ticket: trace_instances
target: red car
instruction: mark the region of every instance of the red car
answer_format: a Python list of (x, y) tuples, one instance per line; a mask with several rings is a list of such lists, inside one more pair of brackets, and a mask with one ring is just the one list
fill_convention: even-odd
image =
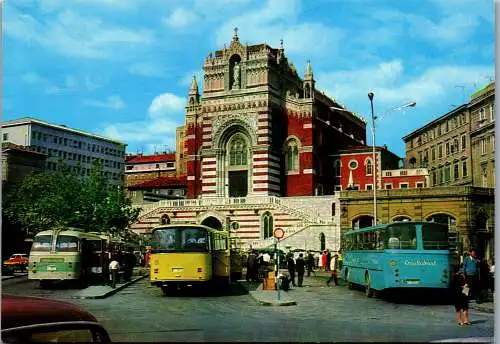
[(99, 324), (94, 316), (88, 312), (70, 303), (56, 300), (40, 298), (8, 295), (2, 295), (1, 310), (1, 337), (2, 343), (64, 342), (105, 343), (111, 343), (109, 335), (105, 329)]
[(23, 254), (17, 253), (18, 254), (13, 254), (9, 259), (4, 261), (4, 266), (13, 270), (19, 270), (24, 271), (28, 268), (29, 258), (27, 254)]

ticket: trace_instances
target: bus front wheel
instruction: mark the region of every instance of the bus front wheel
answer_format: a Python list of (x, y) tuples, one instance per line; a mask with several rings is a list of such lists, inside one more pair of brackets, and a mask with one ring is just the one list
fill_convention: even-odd
[(373, 296), (373, 291), (371, 287), (371, 280), (369, 274), (367, 273), (365, 277), (365, 296), (369, 298)]

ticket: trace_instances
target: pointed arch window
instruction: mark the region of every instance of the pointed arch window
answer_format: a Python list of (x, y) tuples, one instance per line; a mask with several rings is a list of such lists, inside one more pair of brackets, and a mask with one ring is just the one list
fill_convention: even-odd
[(373, 173), (373, 166), (372, 161), (371, 159), (367, 159), (365, 164), (366, 170), (366, 175), (372, 175)]
[(238, 137), (238, 138), (234, 139), (231, 144), (230, 147), (230, 165), (246, 165), (248, 156), (247, 151), (247, 147), (246, 143), (242, 138)]
[(274, 231), (273, 222), (273, 217), (271, 213), (267, 212), (262, 215), (262, 218), (263, 238), (265, 239), (273, 236), (273, 229)]
[(340, 159), (336, 159), (334, 163), (334, 175), (337, 177), (341, 176), (341, 161)]
[(285, 159), (287, 172), (296, 171), (300, 170), (299, 169), (299, 155), (297, 142), (295, 140), (291, 140), (288, 144), (286, 148)]

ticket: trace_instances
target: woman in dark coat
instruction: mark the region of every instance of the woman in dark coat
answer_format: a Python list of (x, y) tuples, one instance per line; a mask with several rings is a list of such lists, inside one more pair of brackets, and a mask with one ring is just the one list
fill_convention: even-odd
[(451, 288), (456, 315), (456, 320), (459, 326), (467, 325), (471, 324), (468, 317), (468, 307), (469, 309), (468, 292), (464, 294), (464, 287), (466, 291), (469, 289), (464, 274), (460, 270), (460, 266), (456, 266), (454, 269), (454, 274), (451, 283)]

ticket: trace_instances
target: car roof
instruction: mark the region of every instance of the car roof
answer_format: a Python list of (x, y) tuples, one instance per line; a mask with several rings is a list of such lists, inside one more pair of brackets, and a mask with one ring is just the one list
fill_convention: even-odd
[(1, 324), (3, 329), (13, 328), (23, 326), (47, 323), (61, 322), (84, 321), (97, 322), (96, 318), (87, 311), (71, 303), (57, 300), (43, 298), (11, 295), (2, 295), (1, 308)]

